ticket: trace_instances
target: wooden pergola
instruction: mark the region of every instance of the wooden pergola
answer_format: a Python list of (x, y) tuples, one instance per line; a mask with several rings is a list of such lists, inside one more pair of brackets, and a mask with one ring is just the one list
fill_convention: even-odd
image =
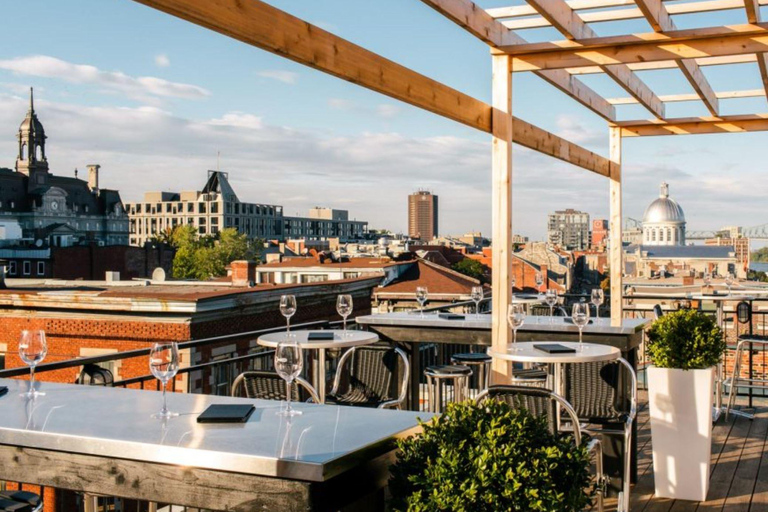
[[(663, 0), (526, 0), (529, 4), (485, 10), (469, 0), (421, 0), (489, 46), (493, 69), (491, 106), (291, 15), (260, 0), (134, 0), (241, 41), (461, 123), (492, 135), (493, 291), (493, 347), (505, 348), (511, 337), (505, 315), (511, 299), (510, 278), (512, 255), (512, 145), (517, 143), (610, 179), (610, 261), (612, 323), (617, 326), (622, 320), (622, 141), (623, 137), (768, 131), (768, 113), (731, 116), (720, 116), (720, 99), (764, 97), (768, 94), (768, 23), (760, 23), (760, 5), (768, 5), (768, 0), (715, 0), (678, 2), (666, 5)], [(610, 153), (608, 159), (512, 115), (512, 72), (532, 72), (605, 120), (610, 131)], [(701, 67), (755, 62), (759, 67), (764, 89), (715, 92), (702, 72)], [(744, 9), (749, 24), (678, 30), (670, 15)], [(680, 70), (696, 93), (660, 97), (639, 78), (635, 71), (676, 68)], [(644, 18), (653, 31), (606, 37), (597, 36), (590, 23)], [(606, 74), (630, 95), (625, 98), (603, 98), (578, 78), (584, 74)], [(711, 116), (690, 118), (667, 118), (664, 103), (702, 101)], [(566, 39), (541, 43), (529, 43), (515, 31), (552, 26)], [(618, 121), (616, 105), (640, 104), (654, 116), (650, 119)], [(501, 362), (493, 368), (496, 379), (505, 377), (510, 368)]]

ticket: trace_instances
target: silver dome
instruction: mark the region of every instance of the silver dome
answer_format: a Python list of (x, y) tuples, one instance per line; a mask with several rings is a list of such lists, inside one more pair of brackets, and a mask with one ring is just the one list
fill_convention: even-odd
[(685, 216), (683, 210), (677, 202), (669, 198), (668, 185), (662, 182), (661, 188), (660, 197), (653, 201), (646, 210), (643, 217), (643, 223), (685, 223)]

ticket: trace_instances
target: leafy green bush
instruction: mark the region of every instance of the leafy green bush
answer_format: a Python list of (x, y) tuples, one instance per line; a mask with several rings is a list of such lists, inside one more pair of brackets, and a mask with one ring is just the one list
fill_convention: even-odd
[(661, 368), (670, 368), (688, 370), (709, 368), (718, 364), (726, 347), (722, 332), (714, 319), (707, 315), (690, 309), (683, 309), (666, 314), (654, 321), (647, 334), (647, 352), (654, 365)]
[(467, 512), (528, 511), (572, 511), (585, 509), (593, 495), (589, 470), (590, 459), (585, 446), (575, 447), (571, 436), (557, 437), (550, 433), (545, 418), (534, 417), (525, 410), (514, 409), (504, 402), (489, 400), (479, 406), (472, 403), (450, 404), (444, 414), (429, 423), (423, 423), (423, 434), (399, 441), (400, 452), (391, 470), (390, 486), (393, 510), (415, 512), (446, 511)]

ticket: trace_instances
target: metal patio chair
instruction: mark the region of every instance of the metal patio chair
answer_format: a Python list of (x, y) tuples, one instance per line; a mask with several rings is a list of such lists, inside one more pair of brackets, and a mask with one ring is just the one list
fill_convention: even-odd
[[(241, 373), (233, 382), (231, 396), (241, 396), (241, 388), (247, 398), (271, 400), (287, 400), (286, 383), (277, 373), (271, 371), (253, 370)], [(317, 404), (321, 403), (316, 391), (309, 382), (300, 377), (296, 377), (291, 388), (291, 400), (296, 402), (310, 400)]]
[(400, 409), (407, 395), (410, 372), (410, 367), (407, 356), (400, 348), (373, 345), (356, 347), (346, 351), (339, 360), (332, 390), (326, 397), (326, 404), (344, 405), (375, 408), (391, 408)]
[(726, 378), (723, 383), (724, 387), (729, 390), (728, 400), (725, 413), (727, 420), (731, 413), (751, 419), (753, 419), (755, 415), (734, 409), (735, 398), (739, 388), (768, 390), (768, 381), (763, 374), (763, 378), (757, 378), (751, 374), (746, 377), (741, 377), (742, 367), (742, 362), (745, 354), (757, 352), (754, 347), (756, 345), (762, 347), (762, 352), (768, 351), (768, 337), (756, 335), (743, 335), (739, 337), (736, 349), (734, 353), (734, 363), (732, 372), (730, 377)]
[(603, 469), (603, 461), (602, 444), (600, 439), (583, 436), (577, 415), (572, 406), (561, 396), (549, 390), (524, 386), (497, 385), (491, 387), (476, 398), (476, 403), (481, 403), (486, 400), (497, 400), (505, 402), (515, 409), (525, 409), (535, 416), (545, 417), (550, 431), (554, 434), (563, 434), (557, 430), (558, 410), (565, 412), (574, 426), (573, 431), (568, 433), (573, 435), (574, 443), (579, 446), (586, 442), (589, 453), (595, 458), (595, 476), (598, 490), (596, 502), (598, 512), (602, 512), (604, 499), (606, 478)]
[(40, 495), (26, 491), (11, 491), (9, 490), (0, 492), (0, 512), (38, 512), (43, 510), (43, 501)]

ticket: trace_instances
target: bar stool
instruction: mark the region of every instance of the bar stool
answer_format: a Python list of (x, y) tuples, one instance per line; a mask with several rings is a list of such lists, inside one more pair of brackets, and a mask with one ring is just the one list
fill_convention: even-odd
[(443, 412), (443, 404), (444, 398), (448, 397), (447, 387), (450, 383), (453, 387), (453, 399), (446, 402), (460, 402), (465, 400), (468, 395), (469, 383), (469, 378), (472, 374), (472, 368), (462, 365), (437, 365), (427, 367), (424, 372), (427, 379), (428, 402), (430, 412), (440, 413)]
[(2, 491), (0, 494), (0, 512), (38, 512), (42, 510), (43, 506), (43, 501), (39, 495), (28, 491)]
[(470, 386), (471, 390), (473, 388), (479, 393), (489, 388), (490, 372), (492, 358), (485, 353), (458, 353), (451, 356), (451, 365), (461, 365), (469, 367), (472, 371), (475, 378), (475, 386)]

